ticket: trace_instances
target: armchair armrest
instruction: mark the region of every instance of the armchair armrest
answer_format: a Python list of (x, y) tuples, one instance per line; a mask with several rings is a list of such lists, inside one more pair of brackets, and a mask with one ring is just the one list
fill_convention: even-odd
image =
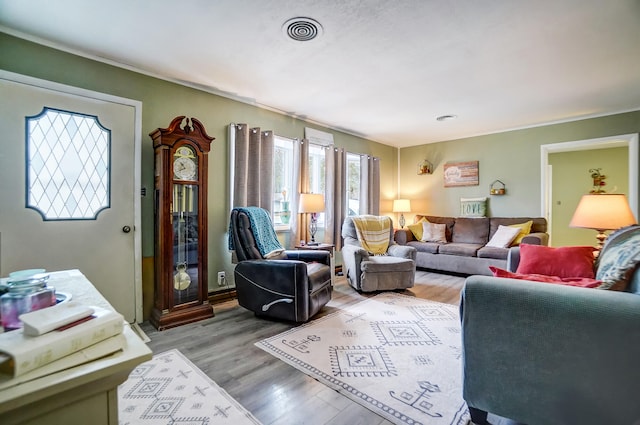
[(402, 258), (409, 259), (416, 261), (417, 251), (414, 247), (402, 245), (394, 244), (389, 246), (387, 251), (390, 256)]
[(359, 246), (353, 245), (344, 245), (341, 250), (343, 259), (346, 262), (352, 262), (358, 265), (358, 270), (360, 267), (360, 263), (369, 259), (370, 255), (368, 251)]
[(319, 262), (330, 266), (330, 254), (328, 251), (318, 250), (286, 250), (285, 253), (288, 260), (298, 260), (306, 262)]
[(362, 270), (361, 269), (361, 262), (369, 259), (369, 253), (361, 247), (357, 245), (344, 245), (341, 250), (344, 265), (343, 272), (345, 276), (352, 284), (356, 288), (360, 288)]
[(249, 310), (259, 315), (266, 314), (286, 320), (297, 322), (303, 322), (309, 319), (309, 291), (307, 275), (307, 265), (304, 261), (286, 260), (247, 260), (239, 263), (234, 270), (234, 274), (238, 303)]
[(640, 369), (636, 366), (640, 353), (640, 297), (634, 294), (483, 276), (470, 276), (465, 282), (460, 305), (462, 328), (463, 376), (463, 396), (469, 406), (525, 423), (561, 424), (566, 423), (596, 424), (607, 423), (634, 423), (640, 416), (640, 404), (634, 402), (634, 394), (640, 393)]
[[(241, 277), (244, 281), (249, 282), (256, 287), (274, 292), (280, 295), (284, 295), (293, 297), (296, 293), (307, 293), (306, 282), (307, 267), (305, 261), (285, 260), (248, 260), (238, 263), (234, 271), (236, 279), (236, 286), (238, 286), (238, 277)], [(295, 286), (291, 284), (295, 281)]]
[(520, 250), (519, 246), (509, 247), (509, 251), (507, 257), (507, 262), (506, 267), (508, 271), (515, 273), (519, 264), (520, 260)]

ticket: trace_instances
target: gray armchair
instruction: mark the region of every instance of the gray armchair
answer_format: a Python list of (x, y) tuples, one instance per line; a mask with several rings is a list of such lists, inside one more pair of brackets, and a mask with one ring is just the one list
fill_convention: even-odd
[[(622, 275), (628, 284), (624, 292), (568, 286), (547, 283), (482, 276), (469, 276), (465, 282), (460, 305), (462, 325), (463, 366), (463, 395), (475, 424), (487, 424), (488, 412), (523, 423), (552, 425), (571, 424), (589, 425), (616, 424), (640, 424), (640, 403), (636, 400), (640, 390), (640, 273), (637, 266), (640, 262), (640, 226), (631, 226), (610, 236), (600, 256), (598, 270), (606, 269), (606, 258), (616, 263), (617, 270), (627, 270)], [(518, 253), (515, 249), (510, 258), (510, 267), (517, 267)]]
[(352, 217), (346, 217), (342, 227), (342, 236), (345, 241), (341, 251), (342, 255), (345, 275), (350, 285), (357, 290), (365, 292), (411, 288), (414, 284), (416, 267), (416, 248), (396, 244), (393, 238), (393, 226), (391, 222), (389, 237), (389, 245), (386, 255), (372, 255), (363, 248), (358, 238), (355, 226)]

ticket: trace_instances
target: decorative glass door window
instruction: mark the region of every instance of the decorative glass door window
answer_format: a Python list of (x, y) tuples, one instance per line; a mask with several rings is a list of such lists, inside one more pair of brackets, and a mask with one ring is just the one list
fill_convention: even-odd
[(45, 220), (95, 220), (100, 211), (110, 207), (110, 167), (111, 131), (103, 127), (96, 116), (66, 111), (45, 107), (39, 115), (26, 117), (26, 206), (39, 212)]

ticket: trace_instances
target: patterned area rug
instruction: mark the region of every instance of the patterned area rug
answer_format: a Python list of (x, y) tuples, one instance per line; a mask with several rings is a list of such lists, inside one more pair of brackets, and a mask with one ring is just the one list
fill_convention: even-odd
[(467, 408), (462, 398), (460, 325), (457, 307), (393, 293), (383, 293), (325, 317), (256, 343), (259, 347), (396, 424), (433, 424), (464, 425), (469, 419)]
[(132, 371), (127, 381), (118, 387), (119, 425), (165, 425), (200, 425), (223, 424), (241, 425), (248, 424), (261, 424), (258, 420), (177, 350), (175, 349), (157, 355), (151, 360), (140, 365)]

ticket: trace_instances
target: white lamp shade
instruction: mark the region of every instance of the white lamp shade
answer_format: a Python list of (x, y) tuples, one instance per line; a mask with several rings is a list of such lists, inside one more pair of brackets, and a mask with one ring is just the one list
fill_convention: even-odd
[(393, 212), (397, 212), (401, 213), (406, 212), (411, 212), (410, 200), (406, 199), (397, 199), (393, 201)]
[(324, 197), (322, 194), (302, 193), (301, 192), (299, 200), (299, 207), (298, 212), (303, 213), (316, 213), (325, 211), (325, 206)]
[(613, 230), (636, 223), (636, 222), (625, 195), (621, 194), (593, 194), (582, 196), (570, 223), (570, 227), (587, 228), (599, 230)]

